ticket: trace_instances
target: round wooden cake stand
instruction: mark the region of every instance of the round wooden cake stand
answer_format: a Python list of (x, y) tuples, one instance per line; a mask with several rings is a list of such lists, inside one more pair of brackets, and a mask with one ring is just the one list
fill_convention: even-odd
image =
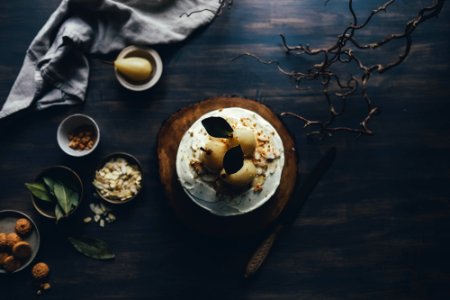
[[(159, 163), (159, 174), (169, 203), (180, 219), (195, 229), (206, 234), (221, 237), (238, 237), (256, 233), (266, 228), (278, 217), (292, 195), (297, 179), (297, 157), (294, 140), (280, 120), (268, 107), (254, 100), (232, 97), (217, 97), (200, 102), (176, 112), (167, 120), (163, 124), (159, 131), (157, 145), (157, 152)], [(283, 142), (285, 153), (285, 162), (280, 184), (274, 196), (258, 209), (243, 215), (222, 217), (214, 215), (196, 204), (186, 195), (179, 182), (176, 171), (176, 156), (179, 144), (184, 134), (194, 122), (207, 112), (228, 107), (239, 107), (256, 112), (270, 123), (277, 131)]]

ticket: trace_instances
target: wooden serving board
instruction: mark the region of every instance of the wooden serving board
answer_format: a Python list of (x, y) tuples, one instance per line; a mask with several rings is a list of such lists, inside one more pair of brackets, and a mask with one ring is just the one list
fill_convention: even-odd
[[(241, 236), (256, 233), (268, 227), (278, 217), (292, 195), (297, 179), (297, 157), (294, 140), (280, 120), (268, 107), (254, 100), (234, 97), (218, 97), (203, 101), (182, 109), (173, 114), (169, 119), (164, 122), (158, 134), (157, 149), (160, 178), (170, 205), (181, 220), (201, 232), (211, 235), (228, 237)], [(184, 134), (196, 120), (206, 113), (215, 110), (229, 107), (238, 107), (254, 111), (260, 115), (274, 126), (283, 141), (285, 152), (285, 163), (279, 187), (273, 197), (259, 208), (247, 214), (237, 216), (219, 217), (198, 206), (186, 195), (179, 182), (176, 171), (176, 156), (179, 144)]]

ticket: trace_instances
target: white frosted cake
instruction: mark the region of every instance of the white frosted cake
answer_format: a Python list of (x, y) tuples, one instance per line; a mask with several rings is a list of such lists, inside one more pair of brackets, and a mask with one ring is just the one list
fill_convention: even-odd
[[(272, 125), (259, 115), (252, 111), (236, 107), (232, 107), (212, 111), (204, 115), (196, 121), (182, 137), (177, 153), (176, 162), (176, 171), (181, 185), (188, 196), (198, 205), (217, 215), (226, 216), (243, 214), (252, 211), (263, 204), (272, 197), (279, 185), (285, 160), (282, 140)], [(209, 134), (203, 122), (214, 117), (225, 120), (232, 129), (232, 133), (227, 137), (214, 137)], [(235, 171), (230, 172), (225, 163), (231, 161), (224, 158), (232, 148), (234, 152), (240, 152), (242, 160)]]

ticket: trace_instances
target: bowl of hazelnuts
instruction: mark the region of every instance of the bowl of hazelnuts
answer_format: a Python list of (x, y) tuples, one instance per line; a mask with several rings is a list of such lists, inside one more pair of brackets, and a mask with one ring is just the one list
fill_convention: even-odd
[(87, 155), (95, 150), (100, 140), (100, 131), (98, 126), (94, 119), (84, 114), (75, 114), (69, 116), (62, 121), (59, 126), (57, 132), (57, 140), (58, 144), (63, 151), (70, 156), (79, 157)]
[(38, 252), (40, 241), (39, 231), (31, 218), (23, 213), (12, 210), (4, 210), (0, 212), (0, 273), (14, 273), (24, 269), (32, 262)]

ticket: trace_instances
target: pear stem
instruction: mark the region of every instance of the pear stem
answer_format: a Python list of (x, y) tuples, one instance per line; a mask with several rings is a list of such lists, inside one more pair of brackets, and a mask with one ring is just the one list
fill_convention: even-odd
[(114, 62), (112, 61), (101, 60), (101, 62), (106, 64), (113, 65), (114, 65)]

